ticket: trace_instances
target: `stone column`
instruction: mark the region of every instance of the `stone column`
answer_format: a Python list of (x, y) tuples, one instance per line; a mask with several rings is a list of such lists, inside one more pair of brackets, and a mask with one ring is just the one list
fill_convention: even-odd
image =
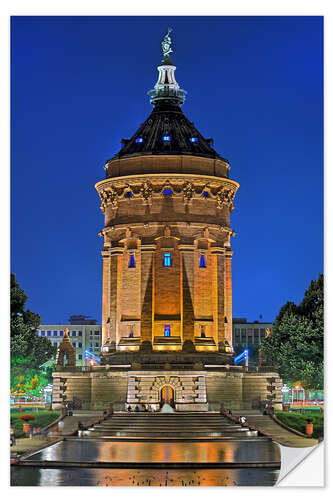
[(215, 280), (216, 286), (215, 290), (216, 298), (216, 311), (214, 317), (214, 321), (216, 322), (217, 332), (217, 343), (224, 341), (225, 323), (224, 324), (225, 312), (225, 296), (224, 294), (225, 284), (224, 259), (225, 249), (217, 247), (213, 247), (211, 252), (212, 256), (215, 261), (215, 265), (216, 275)]
[(123, 253), (123, 249), (119, 247), (115, 247), (110, 249), (110, 312), (109, 316), (110, 334), (110, 340), (117, 342), (118, 322), (118, 301), (120, 296), (119, 289), (120, 279), (119, 281), (119, 276), (121, 269), (119, 261), (120, 255), (121, 257)]
[(190, 340), (194, 342), (194, 245), (179, 245), (179, 248), (182, 266), (182, 314), (183, 336), (183, 342)]
[(224, 282), (224, 300), (225, 304), (224, 308), (225, 314), (227, 321), (224, 325), (224, 335), (230, 346), (232, 346), (232, 273), (231, 269), (232, 257), (233, 252), (230, 250), (225, 250), (224, 267), (224, 275), (225, 273)]
[(141, 245), (141, 342), (146, 341), (152, 342), (152, 335), (153, 307), (152, 303), (153, 299), (153, 257), (155, 249), (155, 245)]
[(108, 251), (102, 251), (103, 265), (103, 283), (102, 288), (103, 286), (102, 295), (102, 345), (105, 343), (109, 335), (110, 301), (110, 284), (111, 272), (110, 268), (111, 260), (110, 255)]

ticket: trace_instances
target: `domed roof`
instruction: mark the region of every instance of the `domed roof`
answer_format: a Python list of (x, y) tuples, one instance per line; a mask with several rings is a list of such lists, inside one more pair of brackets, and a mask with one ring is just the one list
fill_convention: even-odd
[(181, 109), (180, 106), (167, 100), (161, 100), (155, 104), (154, 109), (147, 119), (140, 127), (131, 138), (122, 140), (123, 147), (114, 158), (122, 158), (134, 156), (149, 155), (185, 155), (200, 156), (208, 158), (217, 158), (224, 160), (212, 147), (213, 140), (204, 138), (196, 128), (192, 122), (190, 122)]

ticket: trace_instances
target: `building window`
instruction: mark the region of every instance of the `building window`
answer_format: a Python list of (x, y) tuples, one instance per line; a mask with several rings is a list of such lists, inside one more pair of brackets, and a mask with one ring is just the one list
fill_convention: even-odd
[(51, 331), (47, 331), (47, 336), (50, 337), (51, 335)]
[(171, 333), (171, 329), (170, 325), (165, 325), (164, 330), (164, 336), (166, 337), (170, 337)]
[(164, 259), (163, 261), (164, 267), (171, 267), (171, 254), (169, 253), (164, 253)]
[(203, 254), (201, 254), (200, 257), (200, 268), (206, 268), (206, 256)]
[(167, 196), (169, 196), (173, 193), (172, 192), (170, 188), (166, 188), (163, 190), (163, 194)]
[(198, 142), (198, 138), (194, 137), (191, 137), (190, 140), (192, 143), (197, 143)]
[(136, 139), (135, 142), (138, 143), (143, 143), (143, 139), (144, 138), (140, 137)]
[(91, 343), (89, 344), (91, 349), (93, 346), (93, 342), (89, 342)]
[(128, 267), (131, 268), (135, 268), (135, 256), (134, 254), (130, 254), (129, 259)]
[(203, 325), (202, 324), (200, 328), (201, 332), (201, 338), (205, 338), (206, 337), (205, 332), (205, 326)]
[(57, 331), (53, 331), (53, 336), (57, 336), (58, 331), (57, 333)]
[(78, 357), (79, 360), (82, 360), (82, 354), (79, 354)]
[(76, 342), (72, 343), (73, 347), (76, 348), (76, 343), (74, 343)]
[(59, 331), (59, 335), (62, 337), (64, 333), (63, 331)]
[(57, 345), (57, 342), (53, 342), (53, 346), (57, 347), (58, 343)]
[(132, 338), (134, 337), (134, 325), (130, 325), (129, 330), (129, 337)]
[(99, 331), (95, 331), (94, 334), (95, 332), (95, 336), (98, 335), (99, 335)]
[(82, 344), (81, 341), (78, 345), (79, 348), (82, 348)]
[(79, 331), (78, 334), (80, 336), (82, 336), (82, 331)]
[(74, 336), (76, 336), (76, 331), (71, 331), (71, 335)]
[(45, 336), (45, 331), (41, 331), (41, 336)]
[(95, 344), (95, 347), (99, 347), (99, 343), (97, 341)]
[(170, 142), (171, 140), (171, 136), (167, 135), (164, 135), (163, 137), (163, 141), (166, 142)]

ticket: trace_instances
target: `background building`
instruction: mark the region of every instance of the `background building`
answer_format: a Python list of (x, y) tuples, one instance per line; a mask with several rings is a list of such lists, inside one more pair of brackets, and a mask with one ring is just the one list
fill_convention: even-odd
[(63, 339), (65, 327), (69, 328), (69, 336), (72, 344), (75, 349), (76, 359), (76, 366), (85, 366), (85, 361), (84, 350), (87, 349), (97, 356), (100, 352), (101, 346), (101, 325), (91, 324), (72, 325), (70, 324), (61, 324), (56, 325), (40, 325), (39, 329), (36, 332), (38, 336), (47, 337), (51, 341), (53, 346), (58, 348)]
[(246, 318), (233, 318), (232, 334), (233, 338), (233, 345), (235, 349), (238, 347), (247, 347), (251, 345), (260, 346), (261, 342), (266, 336), (266, 328), (272, 329), (272, 323), (262, 322), (257, 321), (251, 322), (247, 322)]

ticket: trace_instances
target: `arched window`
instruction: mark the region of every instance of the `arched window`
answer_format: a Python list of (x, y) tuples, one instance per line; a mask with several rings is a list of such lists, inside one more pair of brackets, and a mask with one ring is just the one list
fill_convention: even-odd
[(164, 267), (171, 267), (171, 254), (169, 253), (164, 253), (164, 257), (163, 262)]
[(166, 337), (170, 337), (171, 333), (171, 326), (169, 325), (165, 325), (164, 330), (164, 336)]
[(129, 258), (129, 262), (128, 267), (131, 268), (135, 268), (135, 256), (134, 254), (130, 254)]
[(200, 257), (200, 267), (202, 268), (206, 268), (206, 258), (205, 254), (201, 254)]

